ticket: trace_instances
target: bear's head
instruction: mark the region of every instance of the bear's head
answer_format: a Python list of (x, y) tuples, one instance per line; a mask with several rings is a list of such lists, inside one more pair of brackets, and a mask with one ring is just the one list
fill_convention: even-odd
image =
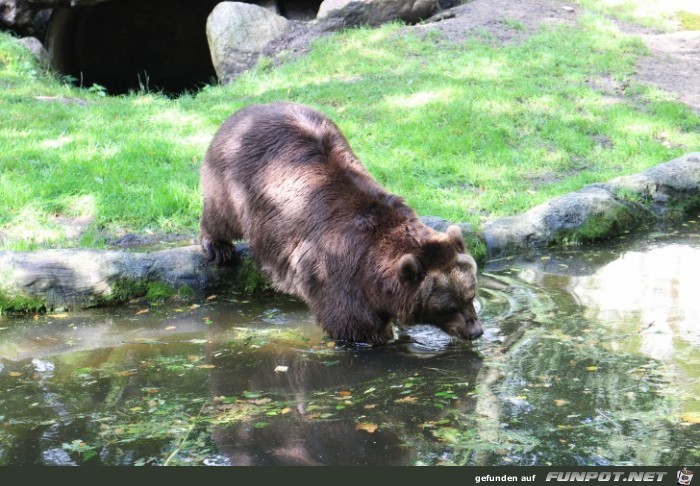
[(476, 263), (472, 256), (465, 251), (465, 246), (460, 228), (452, 224), (445, 233), (436, 233), (421, 244), (417, 252), (404, 254), (398, 261), (399, 276), (402, 282), (417, 289), (412, 300), (399, 317), (403, 324), (428, 324), (433, 325), (452, 335), (469, 340), (479, 339), (483, 332), (474, 304), (476, 289)]

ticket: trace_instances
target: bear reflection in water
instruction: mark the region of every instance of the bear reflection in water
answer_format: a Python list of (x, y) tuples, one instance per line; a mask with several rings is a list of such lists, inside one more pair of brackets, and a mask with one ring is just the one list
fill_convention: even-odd
[[(216, 425), (212, 434), (219, 454), (225, 456), (232, 465), (356, 465), (382, 466), (414, 464), (418, 458), (419, 446), (412, 438), (423, 437), (430, 442), (434, 442), (429, 428), (423, 428), (422, 424), (453, 416), (456, 411), (469, 417), (473, 416), (477, 399), (471, 395), (483, 362), (478, 354), (460, 344), (453, 344), (440, 352), (423, 355), (408, 352), (404, 344), (393, 344), (380, 348), (353, 348), (338, 350), (320, 356), (271, 346), (245, 352), (245, 358), (217, 359), (209, 380), (211, 396), (241, 397), (242, 407), (249, 401), (243, 398), (241, 390), (262, 390), (262, 399), (284, 400), (287, 413), (270, 416), (263, 414), (227, 425)], [(440, 384), (451, 384), (461, 382), (468, 386), (454, 388), (458, 398), (449, 400), (444, 409), (436, 407), (436, 391), (441, 390)], [(377, 425), (377, 429), (370, 433), (357, 425), (364, 422)], [(286, 372), (273, 372), (280, 363), (288, 367)], [(220, 403), (222, 413), (226, 412), (226, 405)], [(414, 385), (406, 389), (405, 384), (412, 381)], [(346, 407), (338, 411), (338, 404)]]
[(307, 304), (326, 333), (336, 340), (382, 344), (393, 337), (391, 322), (395, 317), (403, 325), (431, 324), (454, 336), (469, 340), (477, 339), (483, 333), (474, 304), (476, 289), (476, 262), (466, 250), (460, 227), (453, 225), (444, 233), (426, 227), (401, 197), (390, 193), (374, 181), (355, 155), (338, 127), (320, 112), (289, 102), (244, 107), (224, 122), (210, 145), (201, 170), (204, 205), (201, 221), (201, 244), (206, 257), (222, 265), (229, 263), (236, 257), (232, 240), (248, 240), (253, 257), (278, 290), (298, 296)]

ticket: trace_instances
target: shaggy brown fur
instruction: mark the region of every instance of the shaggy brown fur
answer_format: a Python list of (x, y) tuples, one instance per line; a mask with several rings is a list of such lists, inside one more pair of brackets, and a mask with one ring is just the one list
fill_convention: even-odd
[(374, 181), (356, 157), (338, 127), (321, 113), (300, 104), (275, 103), (245, 107), (226, 120), (215, 136), (207, 153), (201, 172), (204, 206), (201, 222), (201, 242), (207, 258), (226, 265), (235, 255), (231, 240), (247, 238), (254, 258), (279, 290), (299, 296), (308, 304), (323, 329), (334, 339), (382, 344), (392, 337), (391, 319), (397, 317), (402, 324), (428, 323), (466, 339), (476, 339), (483, 333), (473, 306), (476, 282), (476, 263), (465, 250), (460, 229), (453, 225), (443, 234), (424, 225), (400, 197), (389, 193)]

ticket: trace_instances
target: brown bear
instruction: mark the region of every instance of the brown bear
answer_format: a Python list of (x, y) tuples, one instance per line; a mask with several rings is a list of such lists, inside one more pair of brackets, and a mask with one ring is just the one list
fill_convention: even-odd
[(253, 257), (278, 290), (298, 296), (305, 301), (326, 333), (336, 340), (377, 344), (384, 343), (393, 336), (392, 317), (404, 325), (431, 324), (450, 334), (470, 340), (478, 338), (483, 332), (473, 304), (476, 288), (476, 262), (466, 251), (460, 228), (452, 224), (444, 234), (425, 226), (402, 198), (388, 192), (373, 179), (355, 155), (338, 127), (324, 115), (306, 106), (289, 103), (273, 103), (245, 107), (226, 120), (215, 135), (206, 155), (201, 171), (204, 205), (201, 221), (201, 244), (206, 257), (221, 265), (231, 262), (236, 254), (231, 240), (247, 239)]

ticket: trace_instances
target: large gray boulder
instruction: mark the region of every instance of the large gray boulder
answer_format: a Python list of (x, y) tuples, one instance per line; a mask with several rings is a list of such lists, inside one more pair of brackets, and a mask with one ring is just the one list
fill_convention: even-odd
[(268, 44), (282, 35), (288, 25), (288, 20), (263, 7), (237, 2), (222, 2), (217, 5), (209, 16), (206, 25), (206, 32), (213, 64), (219, 80), (223, 82), (229, 81), (239, 74), (255, 65), (264, 49)]
[(317, 19), (324, 21), (336, 23), (343, 27), (363, 25), (375, 26), (395, 20), (402, 20), (408, 23), (416, 23), (433, 15), (439, 8), (438, 0), (324, 0), (320, 6)]
[(25, 37), (17, 41), (23, 46), (30, 52), (37, 62), (39, 66), (48, 69), (50, 66), (50, 60), (49, 53), (39, 39), (35, 37)]
[(45, 30), (50, 14), (51, 10), (43, 6), (27, 0), (0, 0), (0, 30), (6, 29), (22, 35), (39, 35)]

